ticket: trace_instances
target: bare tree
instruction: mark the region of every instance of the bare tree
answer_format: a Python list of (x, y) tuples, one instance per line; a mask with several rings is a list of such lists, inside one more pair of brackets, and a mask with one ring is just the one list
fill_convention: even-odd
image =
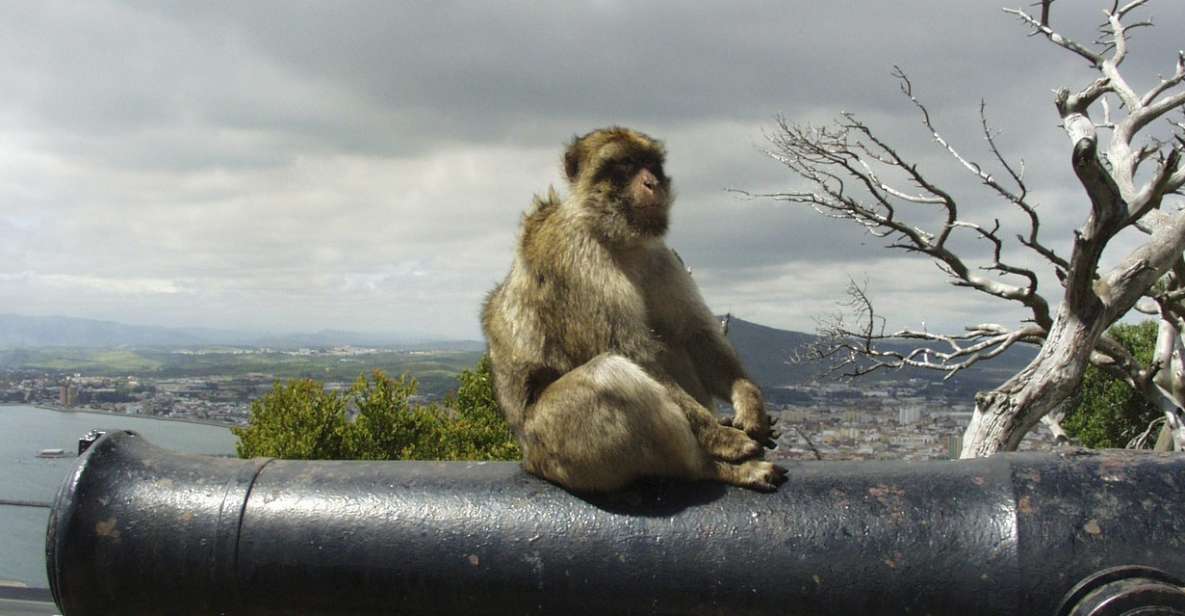
[[(981, 106), (982, 131), (1001, 174), (994, 174), (963, 155), (938, 132), (904, 72), (895, 70), (902, 92), (913, 102), (933, 140), (988, 190), (1026, 215), (1027, 230), (1015, 238), (1039, 266), (1053, 269), (1063, 288), (1056, 306), (1039, 291), (1037, 270), (1031, 264), (1010, 261), (998, 219), (988, 226), (965, 219), (956, 200), (853, 114), (844, 113), (829, 127), (798, 126), (780, 118), (769, 154), (807, 182), (808, 190), (763, 195), (779, 200), (810, 206), (822, 214), (859, 223), (875, 236), (892, 238), (889, 246), (931, 258), (957, 285), (1024, 307), (1028, 317), (1019, 326), (979, 323), (954, 336), (920, 330), (887, 331), (864, 290), (854, 284), (849, 291), (856, 324), (834, 323), (829, 329), (831, 345), (823, 350), (851, 375), (908, 366), (942, 370), (949, 376), (1020, 343), (1041, 346), (1033, 362), (994, 390), (980, 392), (964, 439), (963, 458), (1016, 449), (1023, 436), (1047, 415), (1059, 409), (1077, 387), (1089, 362), (1101, 367), (1161, 404), (1179, 449), (1185, 448), (1185, 430), (1180, 409), (1185, 400), (1185, 349), (1180, 334), (1185, 323), (1185, 210), (1165, 202), (1185, 185), (1185, 123), (1169, 118), (1170, 112), (1185, 109), (1185, 52), (1178, 52), (1174, 72), (1143, 93), (1136, 92), (1120, 72), (1132, 30), (1151, 23), (1132, 20), (1132, 13), (1148, 0), (1112, 4), (1095, 44), (1085, 46), (1052, 29), (1049, 19), (1050, 0), (1043, 0), (1039, 19), (1020, 9), (1004, 9), (1051, 43), (1084, 59), (1100, 76), (1079, 90), (1058, 89), (1053, 101), (1070, 144), (1070, 159), (1089, 206), (1082, 224), (1075, 230), (1070, 255), (1060, 256), (1039, 237), (1040, 223), (1021, 164), (1010, 163), (998, 148)], [(1161, 324), (1156, 356), (1150, 364), (1141, 366), (1125, 348), (1107, 334), (1107, 328), (1134, 308), (1157, 315)], [(1145, 241), (1109, 270), (1099, 266), (1102, 252), (1120, 231), (1131, 227), (1147, 235)], [(991, 247), (990, 262), (975, 269), (954, 249), (954, 234), (969, 234)], [(888, 338), (917, 340), (917, 347), (908, 353), (886, 350), (878, 343)], [(905, 217), (936, 209), (943, 215), (929, 230)], [(1167, 141), (1150, 136), (1149, 124), (1167, 121)]]

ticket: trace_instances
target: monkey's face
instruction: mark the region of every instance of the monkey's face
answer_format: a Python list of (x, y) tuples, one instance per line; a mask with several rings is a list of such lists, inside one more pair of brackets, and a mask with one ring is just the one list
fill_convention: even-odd
[(663, 170), (664, 152), (660, 143), (640, 133), (627, 129), (614, 128), (595, 131), (573, 143), (565, 157), (565, 165), (574, 189), (586, 208), (590, 208), (606, 234), (620, 239), (656, 237), (663, 235), (667, 230), (672, 199), (671, 182)]
[(671, 203), (670, 181), (664, 174), (661, 157), (647, 157), (647, 152), (634, 151), (610, 160), (604, 167), (605, 180), (609, 185), (606, 193), (611, 196), (611, 201), (633, 230), (644, 236), (662, 236), (667, 230)]

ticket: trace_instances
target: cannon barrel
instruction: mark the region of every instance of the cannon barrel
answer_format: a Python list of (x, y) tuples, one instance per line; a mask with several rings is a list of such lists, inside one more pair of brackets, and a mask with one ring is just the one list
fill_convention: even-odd
[(723, 614), (840, 615), (844, 614), (1033, 615), (1185, 614), (1180, 576), (1185, 575), (1185, 458), (1176, 455), (1127, 452), (998, 455), (985, 459), (951, 462), (792, 462), (788, 483), (769, 495), (711, 483), (649, 482), (609, 495), (575, 495), (524, 473), (514, 463), (289, 461), (183, 455), (155, 447), (131, 431), (102, 435), (85, 453), (57, 495), (47, 531), (47, 567), (53, 596), (65, 616), (108, 614)]

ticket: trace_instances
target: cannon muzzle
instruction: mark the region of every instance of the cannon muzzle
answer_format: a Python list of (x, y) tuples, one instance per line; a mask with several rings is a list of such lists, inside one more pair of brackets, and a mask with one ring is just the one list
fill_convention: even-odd
[(1185, 613), (1185, 456), (1129, 452), (1020, 453), (959, 462), (812, 462), (791, 464), (788, 482), (773, 495), (710, 483), (650, 482), (613, 495), (575, 495), (526, 474), (514, 463), (289, 461), (182, 455), (155, 447), (131, 431), (103, 435), (85, 453), (58, 493), (47, 532), (47, 566), (53, 596), (65, 616), (121, 614), (468, 614), (639, 614), (818, 615), (871, 614), (1104, 616)]

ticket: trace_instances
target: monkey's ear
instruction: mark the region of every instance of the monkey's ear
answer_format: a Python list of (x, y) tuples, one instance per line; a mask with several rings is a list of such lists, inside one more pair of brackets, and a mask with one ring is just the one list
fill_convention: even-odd
[(565, 152), (564, 157), (564, 165), (565, 173), (569, 183), (575, 183), (580, 173), (580, 164), (581, 154), (578, 147), (579, 139), (574, 139)]

